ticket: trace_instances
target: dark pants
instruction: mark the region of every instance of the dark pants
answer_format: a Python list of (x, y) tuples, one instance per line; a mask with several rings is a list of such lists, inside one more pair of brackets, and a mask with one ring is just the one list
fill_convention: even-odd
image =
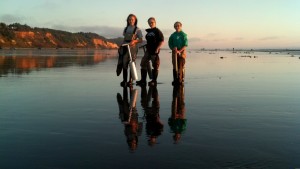
[(153, 67), (153, 69), (158, 70), (159, 70), (160, 61), (159, 56), (160, 55), (153, 55), (149, 54), (146, 50), (145, 54), (142, 59), (141, 62), (140, 67), (141, 65), (141, 69), (147, 70), (147, 69), (148, 66), (150, 59)]

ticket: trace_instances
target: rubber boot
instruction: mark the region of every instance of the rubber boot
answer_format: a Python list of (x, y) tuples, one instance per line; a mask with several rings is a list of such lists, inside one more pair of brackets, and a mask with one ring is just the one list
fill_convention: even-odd
[[(158, 102), (158, 91), (156, 86), (151, 87), (153, 88), (152, 96), (153, 100), (153, 102)], [(158, 103), (155, 104), (158, 105)]]
[(159, 70), (153, 69), (152, 70), (152, 80), (153, 81), (149, 82), (149, 86), (156, 86), (157, 84), (157, 79)]
[(141, 80), (136, 82), (136, 85), (142, 86), (146, 85), (147, 81), (146, 82), (147, 74), (147, 70), (141, 69)]
[(127, 83), (126, 81), (127, 81), (128, 72), (127, 69), (123, 69), (123, 81), (119, 84), (123, 87), (126, 87)]
[(178, 85), (178, 75), (175, 69), (173, 69), (173, 80), (172, 85), (175, 86), (173, 85)]

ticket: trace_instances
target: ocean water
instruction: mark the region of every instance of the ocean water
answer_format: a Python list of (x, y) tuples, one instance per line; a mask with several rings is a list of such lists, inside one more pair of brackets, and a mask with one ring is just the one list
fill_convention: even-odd
[[(300, 75), (300, 52), (277, 51), (273, 52), (265, 51), (210, 51), (190, 50), (186, 61), (185, 82), (183, 87), (172, 87), (172, 68), (170, 51), (162, 50), (160, 55), (161, 63), (157, 87), (121, 87), (122, 76), (116, 76), (117, 50), (94, 50), (88, 49), (76, 50), (58, 49), (41, 50), (18, 49), (16, 50), (0, 50), (0, 168), (7, 169), (29, 168), (54, 169), (94, 168), (109, 169), (151, 169), (155, 168), (190, 169), (196, 168), (215, 169), (284, 169), (293, 169), (300, 168)], [(138, 68), (143, 54), (141, 50), (136, 63)]]

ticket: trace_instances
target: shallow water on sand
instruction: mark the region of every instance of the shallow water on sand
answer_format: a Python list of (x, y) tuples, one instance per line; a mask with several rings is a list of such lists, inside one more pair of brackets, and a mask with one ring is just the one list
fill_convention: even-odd
[[(161, 63), (157, 88), (142, 87), (120, 88), (121, 76), (116, 76), (115, 70), (117, 52), (112, 50), (19, 50), (0, 50), (0, 168), (71, 168), (131, 168), (188, 168), (213, 168), (217, 169), (246, 168), (279, 168), (300, 168), (300, 107), (299, 103), (300, 97), (300, 63), (299, 54), (287, 52), (270, 52), (189, 51), (186, 63), (185, 83), (183, 87), (175, 88), (171, 85), (172, 77), (170, 54), (168, 50), (163, 50), (160, 55)], [(138, 54), (137, 65), (138, 70), (142, 53)]]

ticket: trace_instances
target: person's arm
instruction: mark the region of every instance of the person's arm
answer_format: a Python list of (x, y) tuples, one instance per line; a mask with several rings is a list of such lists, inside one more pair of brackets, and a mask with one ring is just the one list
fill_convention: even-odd
[(159, 36), (157, 37), (159, 41), (158, 47), (156, 49), (155, 53), (159, 53), (159, 51), (164, 42), (164, 37), (162, 33), (159, 29), (157, 29), (158, 33), (157, 35)]
[(186, 46), (183, 46), (179, 51), (178, 49), (177, 53), (182, 53), (186, 48)]
[(141, 38), (137, 38), (139, 39), (133, 40), (130, 42), (130, 46), (134, 46), (138, 44), (138, 43), (142, 43), (143, 41), (143, 39)]
[(172, 34), (169, 38), (168, 43), (169, 48), (172, 50), (173, 50), (174, 46), (173, 42), (172, 41)]
[(138, 43), (142, 43), (143, 41), (143, 37), (142, 39), (143, 36), (141, 31), (138, 27), (137, 33), (136, 34), (137, 38), (131, 41), (130, 46), (134, 46), (138, 44)]
[(159, 53), (159, 51), (164, 42), (165, 41), (161, 41), (158, 46), (155, 52), (155, 53)]

